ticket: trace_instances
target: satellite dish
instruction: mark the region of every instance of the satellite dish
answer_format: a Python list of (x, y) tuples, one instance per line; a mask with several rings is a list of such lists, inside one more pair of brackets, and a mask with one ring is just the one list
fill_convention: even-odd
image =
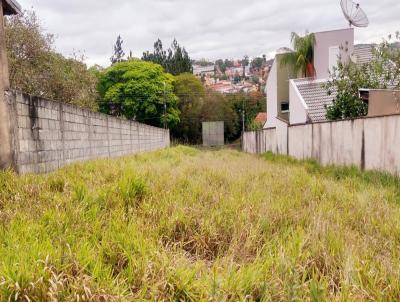
[(351, 26), (360, 27), (368, 27), (369, 23), (369, 21), (367, 16), (363, 10), (361, 9), (360, 4), (354, 2), (350, 0), (341, 0), (341, 6), (343, 13), (345, 17), (349, 22), (350, 28)]

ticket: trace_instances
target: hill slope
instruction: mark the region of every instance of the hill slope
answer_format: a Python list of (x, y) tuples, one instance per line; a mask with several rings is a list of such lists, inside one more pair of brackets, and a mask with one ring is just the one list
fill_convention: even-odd
[(322, 168), (312, 163), (299, 163), (288, 159), (269, 156), (263, 158), (226, 150), (211, 152), (179, 147), (149, 154), (113, 160), (97, 161), (68, 167), (51, 175), (18, 177), (10, 173), (0, 173), (0, 300), (58, 301), (96, 301), (126, 301), (139, 300), (196, 301), (343, 300), (400, 300), (400, 231), (399, 184), (397, 179), (374, 173), (362, 174), (353, 169)]

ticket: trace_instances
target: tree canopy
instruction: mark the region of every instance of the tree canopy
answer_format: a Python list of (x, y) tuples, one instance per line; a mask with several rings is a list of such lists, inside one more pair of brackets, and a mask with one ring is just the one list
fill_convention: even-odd
[(5, 21), (6, 44), (9, 62), (10, 84), (13, 89), (21, 90), (29, 94), (44, 97), (55, 100), (73, 104), (94, 110), (97, 108), (96, 77), (89, 71), (83, 61), (83, 57), (76, 55), (72, 58), (65, 58), (54, 50), (54, 37), (43, 30), (38, 19), (33, 11), (26, 11), (22, 14), (9, 17)]
[(171, 46), (168, 50), (164, 50), (162, 41), (159, 38), (154, 44), (154, 49), (152, 53), (148, 51), (143, 53), (142, 60), (146, 61), (150, 61), (157, 64), (163, 66), (166, 71), (174, 75), (178, 75), (182, 73), (193, 73), (192, 61), (190, 58), (188, 53), (185, 48), (179, 45), (175, 38)]
[(179, 99), (179, 109), (181, 113), (180, 122), (172, 129), (172, 135), (176, 138), (182, 140), (187, 143), (198, 143), (201, 141), (202, 125), (202, 109), (206, 95), (206, 90), (200, 80), (193, 75), (188, 73), (184, 73), (175, 77), (174, 90), (175, 93)]
[(121, 62), (124, 60), (125, 52), (124, 52), (122, 47), (123, 41), (120, 35), (118, 35), (116, 43), (114, 46), (114, 53), (110, 60), (112, 64), (119, 63), (117, 62)]
[(258, 57), (254, 58), (251, 62), (251, 68), (254, 69), (258, 69), (263, 67), (263, 66), (266, 62), (266, 57), (265, 55), (262, 57)]
[[(130, 59), (132, 60), (117, 63), (108, 68), (101, 76), (98, 85), (98, 90), (100, 97), (99, 105), (100, 111), (105, 113), (124, 117), (155, 126), (163, 126), (165, 122), (170, 126), (176, 125), (179, 121), (178, 99), (173, 91), (174, 77), (163, 70), (162, 66), (151, 62), (147, 62), (137, 59)], [(166, 108), (166, 114), (163, 113)]]

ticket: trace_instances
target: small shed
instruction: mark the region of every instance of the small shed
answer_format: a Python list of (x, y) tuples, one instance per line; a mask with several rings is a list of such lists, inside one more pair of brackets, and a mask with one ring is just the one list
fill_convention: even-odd
[(210, 147), (220, 146), (224, 146), (224, 122), (222, 121), (218, 121), (214, 122), (203, 122), (202, 124), (202, 128), (203, 146)]

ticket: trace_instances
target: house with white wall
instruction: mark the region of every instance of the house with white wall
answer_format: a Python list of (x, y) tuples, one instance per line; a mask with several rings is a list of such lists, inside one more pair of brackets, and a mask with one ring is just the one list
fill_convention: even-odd
[(285, 120), (289, 120), (289, 91), (288, 89), (289, 79), (294, 78), (295, 74), (292, 68), (288, 65), (285, 66), (281, 64), (281, 58), (287, 53), (291, 51), (290, 49), (286, 48), (282, 48), (277, 51), (276, 56), (270, 71), (268, 77), (266, 85), (267, 103), (267, 114), (268, 116), (267, 121), (264, 127), (267, 128), (272, 128), (276, 126), (276, 118), (280, 118)]
[(289, 69), (278, 62), (283, 54), (277, 53), (275, 60), (266, 85), (267, 107), (268, 121), (263, 128), (270, 128), (275, 127), (278, 119), (283, 119), (292, 124), (300, 124), (317, 122), (326, 120), (326, 106), (330, 106), (336, 95), (334, 90), (329, 96), (324, 86), (329, 78), (330, 73), (337, 66), (339, 58), (344, 63), (352, 60), (358, 63), (365, 63), (372, 59), (372, 47), (369, 45), (354, 45), (354, 28), (342, 29), (315, 33), (314, 60), (315, 76), (312, 78), (300, 78), (293, 73), (284, 71)]

